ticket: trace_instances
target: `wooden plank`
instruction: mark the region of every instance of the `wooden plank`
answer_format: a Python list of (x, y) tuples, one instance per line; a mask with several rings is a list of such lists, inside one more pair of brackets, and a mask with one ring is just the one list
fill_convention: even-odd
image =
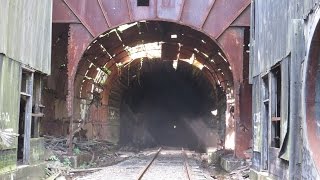
[(290, 160), (288, 158), (288, 139), (289, 119), (288, 115), (289, 111), (289, 75), (290, 77), (289, 70), (289, 62), (290, 56), (289, 56), (281, 62), (281, 85), (282, 83), (281, 90), (281, 136), (282, 134), (280, 141), (281, 146), (280, 157), (286, 160)]
[(41, 105), (42, 85), (42, 81), (41, 76), (40, 74), (36, 74), (34, 78), (34, 94), (33, 98), (34, 104), (34, 112), (32, 115), (34, 123), (33, 132), (33, 137), (39, 137), (39, 130), (40, 126), (39, 121), (41, 117), (44, 117), (44, 115), (41, 111), (40, 105)]
[(270, 108), (271, 112), (270, 117), (276, 117), (277, 101), (277, 79), (275, 75), (274, 71), (271, 71), (269, 78), (270, 77), (269, 85), (270, 84), (269, 86), (270, 90), (269, 88), (270, 98), (269, 96), (270, 100), (270, 104), (271, 106)]
[(45, 179), (48, 180), (55, 180), (59, 175), (60, 177), (61, 172), (57, 172), (59, 173), (56, 173)]
[(261, 104), (262, 97), (261, 88), (261, 79), (259, 76), (253, 78), (253, 95), (252, 100), (253, 122), (252, 126), (253, 128), (253, 138), (254, 136), (253, 143), (253, 148), (254, 154), (253, 152), (252, 162), (254, 169), (259, 170), (261, 169), (261, 164), (262, 154), (261, 156), (262, 148), (262, 142), (264, 138), (263, 136), (262, 138), (262, 121)]
[(253, 69), (255, 68), (254, 63), (254, 44), (255, 26), (255, 1), (253, 0), (251, 0), (251, 7), (250, 24), (250, 44), (249, 51), (250, 49), (249, 60), (249, 84), (252, 84), (253, 82)]
[[(259, 102), (261, 103), (260, 108), (261, 106), (261, 128), (262, 134), (261, 132), (262, 142), (261, 163), (261, 169), (265, 171), (268, 170), (268, 152), (269, 136), (268, 131), (269, 127), (268, 122), (269, 124), (269, 109), (268, 111), (270, 105), (268, 104), (264, 104), (263, 102)], [(269, 79), (268, 75), (263, 78), (268, 78), (268, 81), (264, 81), (261, 77), (261, 81), (260, 86), (262, 87), (261, 90), (261, 99), (264, 99), (265, 97), (269, 97)]]
[(271, 120), (272, 122), (281, 121), (281, 117), (272, 117)]
[(31, 95), (25, 92), (20, 92), (21, 97), (22, 96), (31, 97)]
[[(43, 113), (32, 113), (31, 116), (35, 118), (40, 118), (40, 117), (44, 117), (44, 114)], [(37, 129), (37, 128), (34, 128), (34, 129)], [(34, 132), (35, 134), (36, 132)], [(37, 125), (34, 125), (37, 126)], [(35, 124), (37, 124), (35, 123)]]
[(24, 122), (25, 120), (24, 133), (24, 140), (23, 157), (23, 163), (25, 164), (29, 164), (30, 162), (30, 148), (31, 130), (31, 122), (32, 104), (33, 86), (33, 79), (34, 74), (33, 73), (29, 73), (31, 74), (28, 74), (27, 87), (27, 93), (30, 94), (30, 97), (27, 97), (26, 101), (27, 100), (25, 108), (25, 117)]

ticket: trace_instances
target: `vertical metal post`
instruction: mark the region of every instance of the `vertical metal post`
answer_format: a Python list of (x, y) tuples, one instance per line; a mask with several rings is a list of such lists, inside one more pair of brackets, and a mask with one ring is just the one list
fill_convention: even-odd
[(254, 56), (255, 58), (254, 52), (255, 34), (255, 1), (253, 0), (251, 0), (251, 8), (250, 25), (250, 44), (249, 51), (250, 49), (249, 66), (249, 84), (251, 84), (253, 83), (253, 79), (254, 63)]
[(300, 69), (301, 63), (304, 57), (305, 48), (304, 47), (305, 42), (304, 41), (303, 24), (303, 20), (298, 19), (294, 19), (292, 22), (293, 26), (292, 27), (293, 30), (291, 34), (291, 50), (290, 73), (290, 107), (289, 118), (290, 122), (289, 131), (289, 143), (290, 141), (289, 148), (289, 180), (296, 179), (301, 179), (298, 177), (300, 172), (299, 167), (300, 160), (301, 142), (300, 136), (301, 132), (301, 127), (300, 129), (301, 124), (299, 116), (300, 108), (300, 103), (301, 99), (300, 94), (301, 86)]

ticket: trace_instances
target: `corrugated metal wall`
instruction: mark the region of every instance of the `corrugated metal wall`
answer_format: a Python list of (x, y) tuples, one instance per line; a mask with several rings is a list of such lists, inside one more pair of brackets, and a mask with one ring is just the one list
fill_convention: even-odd
[[(21, 69), (20, 67), (20, 63), (12, 60), (0, 53), (0, 127), (1, 131), (4, 131), (17, 134), (18, 132), (19, 112), (20, 106), (19, 102), (20, 98), (20, 74)], [(2, 174), (13, 170), (16, 168), (17, 154), (17, 147), (18, 139), (17, 136), (11, 144), (5, 145), (1, 139), (0, 142), (0, 174)]]
[[(5, 130), (10, 131), (14, 133), (18, 133), (19, 112), (20, 104), (19, 106), (20, 94), (20, 73), (21, 69), (20, 67), (20, 63), (12, 60), (5, 56), (0, 54), (0, 126), (1, 130)], [(0, 150), (16, 148), (16, 142), (9, 147), (7, 147), (0, 143)]]
[(279, 1), (261, 0), (255, 0), (254, 3), (255, 8), (254, 37), (253, 35), (254, 46), (252, 50), (253, 52), (252, 68), (251, 69), (252, 73), (252, 77), (259, 75), (259, 74), (267, 71), (274, 65), (278, 62), (284, 59), (289, 54), (290, 50), (290, 45), (289, 38), (291, 23), (291, 19), (295, 19), (298, 18), (302, 19), (306, 18), (315, 6), (320, 3), (320, 0), (283, 0)]
[(254, 53), (253, 67), (252, 72), (254, 77), (260, 74), (260, 72), (265, 72), (278, 61), (285, 57), (288, 53), (287, 47), (288, 23), (288, 1), (282, 0), (278, 1), (255, 0), (255, 18)]
[(51, 56), (51, 42), (52, 20), (52, 0), (0, 0), (0, 53), (4, 54), (10, 58), (20, 62), (46, 74), (50, 74)]
[(306, 17), (310, 12), (310, 10), (314, 8), (318, 3), (319, 6), (320, 0), (293, 0), (294, 3), (291, 3), (294, 5), (291, 7), (296, 8), (291, 12), (293, 12), (293, 16), (290, 17), (294, 18), (293, 17), (297, 18)]
[[(267, 168), (264, 161), (269, 158), (271, 164), (269, 172), (274, 175), (282, 175), (285, 177), (289, 166), (281, 162), (278, 157), (282, 159), (289, 160), (290, 137), (289, 136), (289, 125), (290, 109), (293, 113), (292, 104), (289, 103), (293, 95), (290, 96), (290, 72), (292, 57), (290, 54), (293, 44), (291, 35), (294, 35), (293, 28), (293, 19), (304, 19), (307, 25), (312, 19), (312, 14), (316, 8), (319, 8), (320, 0), (281, 0), (277, 1), (265, 0), (253, 0), (254, 7), (252, 20), (254, 20), (251, 32), (251, 44), (253, 45), (250, 50), (251, 54), (250, 58), (250, 69), (253, 86), (253, 133), (254, 137), (253, 142), (253, 164), (256, 169)], [(281, 91), (281, 145), (279, 153), (276, 153), (277, 157), (273, 157), (274, 153), (273, 154), (265, 150), (268, 146), (268, 142), (264, 142), (269, 133), (268, 124), (270, 119), (269, 115), (264, 117), (263, 113), (266, 111), (263, 100), (264, 86), (263, 88), (262, 76), (266, 75), (277, 62), (281, 65), (281, 82), (282, 86)], [(312, 37), (304, 37), (307, 39)]]

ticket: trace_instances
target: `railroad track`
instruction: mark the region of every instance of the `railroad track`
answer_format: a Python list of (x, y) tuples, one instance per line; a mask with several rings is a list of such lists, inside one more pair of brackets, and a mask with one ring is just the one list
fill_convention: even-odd
[[(191, 180), (191, 172), (190, 167), (188, 162), (188, 158), (186, 153), (184, 149), (182, 147), (181, 152), (180, 159), (183, 159), (183, 162), (181, 163), (180, 161), (177, 163), (182, 164), (184, 171), (185, 175), (185, 176), (187, 180)], [(152, 166), (152, 165), (158, 157), (160, 153), (162, 150), (162, 148), (159, 148), (153, 157), (148, 163), (142, 170), (139, 175), (138, 174), (137, 180), (141, 180), (145, 178), (145, 176)], [(172, 161), (169, 161), (165, 163), (172, 164)], [(149, 179), (151, 178), (146, 178)], [(160, 162), (159, 163), (160, 165)]]
[(173, 149), (168, 148), (164, 149), (160, 148), (155, 150), (149, 150), (142, 152), (138, 155), (129, 159), (112, 166), (106, 167), (102, 170), (77, 179), (80, 180), (94, 180), (98, 179), (119, 180), (185, 180), (214, 180), (207, 172), (205, 172), (201, 166), (201, 162), (199, 162), (199, 154), (192, 151), (188, 151), (183, 149)]

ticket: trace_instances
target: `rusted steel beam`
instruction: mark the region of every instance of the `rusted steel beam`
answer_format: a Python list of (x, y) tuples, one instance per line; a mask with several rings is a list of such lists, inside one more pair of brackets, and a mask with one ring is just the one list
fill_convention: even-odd
[(125, 0), (127, 1), (127, 5), (129, 16), (130, 22), (133, 22), (134, 21), (132, 17), (133, 17), (132, 11), (130, 7), (130, 2), (132, 1), (128, 0)]
[[(244, 47), (243, 49), (244, 39), (244, 28), (232, 27), (226, 30), (225, 32), (218, 40), (221, 45), (225, 51), (229, 62), (232, 68), (234, 84), (234, 94), (235, 104), (234, 115), (236, 131), (235, 136), (235, 156), (243, 158), (245, 157), (244, 152), (245, 150), (249, 149), (250, 141), (250, 134), (242, 131), (240, 127), (244, 124), (240, 117), (240, 90), (243, 83), (243, 55)], [(246, 97), (241, 97), (242, 99)]]
[(78, 65), (81, 58), (82, 54), (92, 39), (92, 37), (87, 30), (82, 24), (71, 24), (70, 26), (68, 44), (68, 66), (67, 64), (68, 72), (68, 83), (67, 104), (67, 110), (68, 118), (70, 119), (69, 132), (69, 148), (68, 150), (69, 154), (72, 154), (72, 150), (73, 128), (73, 108), (74, 92), (74, 88), (75, 74), (77, 70)]
[(237, 18), (246, 8), (246, 7), (250, 5), (251, 1), (249, 0), (236, 0), (238, 1), (230, 0), (217, 0), (214, 5), (214, 6), (208, 15), (208, 17), (203, 27), (204, 31), (209, 34), (216, 39), (218, 39), (223, 33)]
[(233, 74), (234, 81), (239, 81), (240, 83), (243, 79), (243, 71), (242, 73), (243, 65), (243, 54), (244, 30), (243, 28), (239, 28), (233, 27), (234, 28), (229, 28), (218, 40), (223, 49), (226, 54), (228, 61), (231, 66)]
[(157, 18), (157, 0), (149, 0), (149, 6), (137, 6), (137, 0), (128, 0), (128, 8), (129, 6), (132, 21), (149, 20), (156, 20)]
[[(104, 2), (103, 0), (100, 0), (96, 3), (92, 3), (97, 5), (89, 5), (83, 2), (82, 0), (79, 4), (81, 5), (77, 5), (74, 0), (65, 0), (65, 2), (69, 2), (70, 4), (69, 6), (75, 13), (79, 18), (84, 25), (93, 36), (94, 36), (93, 29), (100, 29), (100, 28), (93, 26), (94, 27), (89, 27), (86, 16), (94, 17), (95, 15), (100, 17), (100, 15), (104, 17), (104, 21), (107, 21), (108, 18), (106, 17), (107, 13), (108, 12), (104, 10), (106, 7), (102, 7)], [(112, 7), (118, 9), (116, 8), (123, 7), (127, 7), (129, 1), (125, 1), (124, 0), (120, 1), (115, 1), (110, 5), (112, 6), (107, 6), (108, 9), (109, 7), (110, 12), (113, 12)], [(174, 1), (168, 1), (164, 5), (162, 1), (163, 8), (171, 7), (175, 7), (180, 4), (178, 3), (171, 3)], [(112, 25), (124, 23), (128, 21), (126, 17), (125, 20), (115, 20), (115, 21)], [(89, 11), (93, 11), (94, 10), (98, 11), (101, 13), (93, 14)], [(183, 2), (183, 4), (185, 4), (183, 8), (188, 8), (188, 4), (187, 2)], [(213, 6), (214, 2), (215, 1), (209, 1), (206, 3), (208, 3)], [(78, 11), (79, 7), (84, 7), (85, 10)], [(130, 1), (131, 5), (131, 9), (135, 1)], [(195, 18), (195, 21), (198, 21), (200, 19)], [(224, 9), (224, 11), (228, 11), (230, 9)], [(111, 13), (113, 17), (117, 15)], [(158, 13), (162, 10), (157, 9)], [(190, 12), (190, 10), (186, 10), (186, 12)], [(182, 12), (181, 14), (182, 18), (183, 18)], [(220, 9), (219, 13), (220, 11), (224, 12)], [(222, 3), (219, 0), (220, 4)], [(159, 3), (156, 5), (159, 6)], [(202, 8), (204, 7), (200, 7), (200, 9)], [(115, 19), (118, 17), (114, 17)], [(94, 24), (98, 24), (100, 23), (96, 23)], [(149, 5), (152, 5), (152, 1), (151, 4)], [(136, 5), (135, 3), (134, 8)], [(209, 11), (208, 8), (207, 11)], [(182, 0), (180, 3), (181, 4)], [(197, 10), (192, 10), (195, 11)], [(133, 15), (134, 17), (134, 12)]]
[(180, 10), (178, 17), (178, 21), (181, 21), (182, 15), (183, 9), (184, 11), (185, 5), (187, 0), (183, 0), (182, 8)]
[(129, 10), (128, 5), (126, 0), (99, 0), (101, 6), (103, 11), (109, 22), (110, 26), (111, 27), (115, 27), (120, 25), (123, 24), (131, 22), (129, 14)]
[[(136, 0), (102, 0), (90, 1), (83, 0), (79, 1), (71, 0), (64, 0), (68, 6), (68, 8), (63, 8), (59, 11), (54, 11), (53, 13), (54, 17), (63, 14), (62, 9), (64, 9), (66, 14), (70, 13), (68, 10), (69, 7), (77, 17), (90, 32), (93, 36), (97, 36), (100, 33), (107, 30), (107, 28), (115, 27), (121, 24), (143, 20), (168, 20), (183, 24), (198, 29), (204, 28), (205, 31), (214, 37), (218, 38), (241, 14), (250, 4), (250, 0), (240, 0), (235, 2), (228, 0), (201, 0), (200, 2), (196, 2), (185, 0), (171, 1), (173, 0), (165, 1), (160, 1), (151, 0), (148, 7), (138, 7)], [(58, 8), (61, 3), (57, 3), (55, 6)], [(91, 17), (96, 17), (94, 22)]]
[(184, 3), (185, 0), (158, 0), (157, 3), (157, 17), (160, 19), (166, 19), (172, 21), (179, 22), (181, 15), (182, 10)]
[(250, 18), (251, 10), (251, 6), (248, 6), (235, 20), (230, 26), (246, 27), (249, 27), (250, 25)]
[(199, 0), (197, 1), (187, 0), (184, 5), (180, 20), (184, 23), (183, 24), (189, 25), (196, 28), (197, 29), (202, 29), (203, 26), (206, 21), (207, 18), (216, 1), (217, 0)]
[(65, 3), (63, 0), (53, 0), (53, 8), (52, 19), (53, 23), (80, 23), (79, 19), (76, 16), (69, 8)]
[(99, 5), (102, 12), (105, 18), (106, 22), (110, 28), (111, 24), (107, 16), (107, 14), (102, 5), (102, 4), (101, 0), (98, 0)]
[(93, 39), (92, 37), (84, 26), (80, 24), (72, 24), (71, 23), (69, 32), (68, 49), (68, 75), (73, 78), (78, 68), (78, 64), (83, 54), (83, 53), (87, 48), (90, 43)]
[[(95, 37), (99, 35), (109, 29), (109, 27), (101, 10), (98, 1), (94, 0), (90, 1), (86, 0), (63, 0), (74, 13), (81, 22), (88, 30), (93, 37)], [(91, 19), (95, 18), (94, 19), (94, 20)]]
[(235, 14), (229, 23), (225, 25), (222, 31), (216, 36), (215, 36), (217, 40), (220, 36), (221, 36), (232, 23), (237, 19), (246, 8), (250, 6), (251, 2), (252, 1), (248, 0), (246, 4), (242, 7), (241, 8), (237, 13), (238, 14)]

